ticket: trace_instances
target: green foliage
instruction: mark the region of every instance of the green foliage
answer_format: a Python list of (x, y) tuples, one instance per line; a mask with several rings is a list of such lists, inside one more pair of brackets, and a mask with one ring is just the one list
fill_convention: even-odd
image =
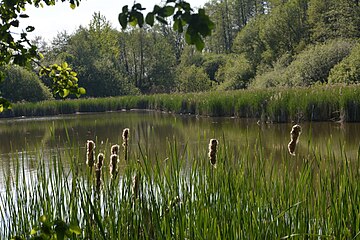
[(48, 240), (55, 239), (57, 240), (72, 239), (73, 236), (80, 235), (82, 232), (80, 228), (77, 224), (68, 224), (62, 220), (55, 220), (54, 222), (50, 222), (48, 218), (46, 216), (42, 215), (39, 220), (39, 226), (32, 228), (31, 232), (30, 232), (29, 236), (26, 237), (16, 236), (10, 239), (13, 240), (26, 240), (24, 239), (33, 240)]
[(275, 60), (285, 53), (290, 52), (294, 52), (298, 45), (302, 40), (308, 42), (308, 26), (306, 17), (307, 1), (301, 0), (292, 0), (282, 4), (280, 4), (271, 10), (271, 14), (262, 22), (260, 33), (260, 37), (265, 46), (266, 50), (262, 54), (262, 62), (271, 66)]
[[(8, 99), (13, 102), (24, 101), (28, 101), (33, 102), (47, 100), (52, 98), (51, 94), (48, 88), (46, 88), (39, 78), (35, 73), (31, 72), (24, 68), (12, 65), (9, 65), (3, 68), (5, 74), (5, 79), (0, 85), (0, 90), (4, 98)], [(5, 105), (10, 103), (3, 102)], [(8, 105), (3, 108), (5, 109), (10, 105)]]
[(177, 76), (178, 80), (177, 81), (177, 87), (178, 91), (183, 92), (201, 92), (209, 90), (211, 86), (210, 80), (208, 76), (205, 72), (203, 68), (199, 67), (194, 66), (196, 65), (192, 65), (189, 67), (185, 67), (181, 69), (178, 69)]
[(351, 53), (338, 64), (334, 66), (335, 67), (331, 69), (328, 80), (329, 83), (347, 83), (345, 84), (359, 83), (360, 81), (360, 45), (359, 43), (352, 49)]
[(267, 16), (259, 16), (250, 22), (239, 32), (234, 41), (233, 50), (235, 53), (244, 55), (254, 69), (262, 62), (262, 55), (266, 48), (264, 43), (260, 37), (261, 26), (262, 22), (267, 22)]
[(209, 53), (211, 54), (205, 54), (203, 63), (201, 65), (204, 69), (207, 74), (212, 81), (218, 82), (221, 80), (216, 77), (218, 70), (226, 63), (226, 60), (227, 56), (222, 54), (213, 54)]
[(356, 38), (360, 37), (360, 31), (358, 27), (360, 24), (360, 6), (358, 1), (348, 0), (310, 0), (308, 12), (311, 29), (311, 37), (313, 41), (318, 41), (322, 42), (326, 41), (330, 39), (339, 38)]
[(79, 97), (84, 94), (86, 93), (85, 89), (81, 87), (78, 86), (78, 82), (77, 73), (73, 71), (72, 70), (65, 61), (64, 63), (60, 65), (56, 64), (51, 65), (51, 66), (44, 68), (43, 67), (40, 71), (40, 75), (46, 75), (50, 77), (53, 81), (52, 87), (52, 91), (54, 95), (58, 95), (63, 98), (67, 97), (69, 94), (73, 94)]
[[(318, 83), (327, 83), (330, 70), (344, 58), (349, 55), (354, 44), (354, 42), (352, 41), (340, 39), (338, 40), (333, 40), (326, 43), (312, 45), (307, 47), (304, 51), (295, 56), (293, 61), (289, 64), (288, 63), (282, 66), (280, 64), (256, 77), (252, 86), (263, 87), (268, 87), (285, 86), (289, 87), (300, 86), (309, 86)], [(286, 59), (285, 62), (289, 62)]]
[(168, 24), (166, 18), (173, 16), (173, 30), (182, 33), (185, 29), (185, 39), (188, 44), (195, 45), (198, 50), (201, 51), (205, 45), (203, 38), (211, 35), (211, 32), (214, 27), (214, 24), (205, 13), (205, 9), (198, 9), (198, 13), (194, 13), (189, 3), (185, 1), (167, 0), (165, 5), (161, 7), (155, 4), (153, 11), (147, 13), (144, 22), (144, 16), (141, 11), (145, 10), (140, 3), (136, 3), (130, 10), (127, 5), (122, 8), (122, 11), (119, 15), (119, 21), (123, 29), (125, 29), (129, 23), (133, 27), (137, 25), (143, 27), (145, 21), (149, 26), (154, 26), (154, 19), (163, 24)]
[[(32, 26), (27, 26), (24, 31), (20, 34), (20, 39), (16, 41), (13, 36), (13, 32), (9, 29), (13, 27), (18, 28), (20, 24), (20, 20), (29, 17), (28, 15), (23, 13), (23, 9), (25, 9), (26, 4), (32, 4), (37, 7), (42, 6), (44, 2), (47, 5), (54, 5), (56, 1), (44, 0), (45, 1), (39, 0), (22, 0), (16, 1), (2, 0), (0, 6), (0, 14), (1, 18), (0, 29), (0, 67), (9, 64), (13, 64), (25, 67), (25, 66), (29, 67), (32, 61), (38, 61), (42, 58), (42, 54), (39, 53), (37, 47), (30, 42), (27, 36), (28, 32), (32, 32), (36, 29)], [(79, 5), (79, 0), (69, 0), (71, 6)], [(9, 106), (9, 104), (2, 104), (0, 110), (1, 110), (5, 107)], [(2, 79), (3, 81), (3, 76), (0, 76), (0, 83)], [(65, 0), (60, 1), (65, 2)]]
[(248, 62), (243, 55), (233, 55), (228, 57), (226, 62), (219, 70), (216, 74), (218, 79), (222, 84), (217, 88), (223, 90), (229, 90), (242, 89), (247, 88), (250, 81), (254, 76), (254, 73), (251, 66)]

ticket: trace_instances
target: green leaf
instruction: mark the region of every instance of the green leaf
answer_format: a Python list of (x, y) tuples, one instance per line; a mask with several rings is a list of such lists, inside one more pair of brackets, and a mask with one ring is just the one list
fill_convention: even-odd
[(139, 26), (139, 27), (143, 27), (144, 23), (144, 17), (142, 13), (136, 11), (134, 14), (134, 16), (136, 19)]
[(87, 93), (86, 92), (85, 88), (81, 87), (78, 89), (79, 94), (83, 95)]
[(43, 216), (40, 216), (39, 220), (41, 223), (45, 223), (47, 220), (46, 216), (45, 215), (41, 215)]
[(31, 26), (27, 26), (26, 29), (27, 32), (31, 32), (35, 30), (35, 27)]
[(75, 223), (71, 223), (69, 227), (69, 231), (74, 234), (79, 235), (80, 235), (82, 231), (81, 231), (80, 227), (76, 224)]
[(118, 18), (119, 22), (123, 29), (126, 29), (128, 21), (127, 18), (127, 13), (126, 15), (123, 11), (123, 13), (120, 13)]
[(76, 7), (77, 6), (73, 3), (71, 3), (70, 6), (71, 9), (75, 9)]
[(154, 24), (154, 14), (150, 12), (149, 12), (146, 17), (145, 20), (148, 25), (153, 26)]
[(38, 230), (36, 228), (32, 228), (34, 229), (31, 229), (30, 235), (36, 235)]
[(20, 14), (19, 17), (22, 18), (28, 18), (30, 17), (26, 14)]
[(159, 21), (161, 23), (166, 25), (167, 24), (168, 24), (166, 20), (163, 18), (159, 16), (156, 16), (157, 21)]
[(173, 15), (175, 8), (172, 6), (165, 6), (163, 9), (163, 17), (168, 17), (172, 15)]
[(60, 96), (64, 98), (68, 96), (70, 94), (70, 90), (66, 89), (62, 89), (61, 93), (60, 91)]
[(10, 25), (15, 27), (19, 27), (19, 21), (17, 20), (13, 20), (15, 21), (10, 22)]
[(183, 24), (181, 19), (176, 19), (174, 22), (173, 26), (173, 30), (177, 32), (182, 33), (183, 31)]
[(197, 38), (195, 38), (195, 44), (196, 48), (198, 51), (202, 51), (204, 49), (205, 45), (205, 44), (202, 38), (200, 36)]
[(124, 5), (126, 6), (123, 6), (122, 11), (122, 13), (128, 13), (128, 5)]
[(63, 62), (61, 65), (61, 66), (63, 69), (67, 69), (68, 67), (68, 63), (67, 62)]

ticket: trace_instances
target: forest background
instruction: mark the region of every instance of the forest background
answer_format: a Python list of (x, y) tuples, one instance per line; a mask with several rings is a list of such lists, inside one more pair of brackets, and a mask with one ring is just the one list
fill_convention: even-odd
[[(121, 31), (113, 27), (104, 15), (95, 12), (88, 26), (81, 26), (74, 33), (60, 32), (50, 43), (38, 36), (33, 42), (44, 56), (41, 63), (45, 65), (66, 62), (77, 72), (79, 83), (87, 92), (83, 97), (102, 97), (161, 93), (177, 93), (245, 89), (301, 87), (323, 84), (352, 84), (360, 82), (360, 8), (358, 0), (273, 0), (269, 1), (249, 0), (222, 0), (206, 2), (204, 9), (215, 25), (212, 35), (205, 40), (205, 47), (203, 51), (198, 51), (192, 46), (187, 45), (183, 35), (174, 31), (170, 25), (157, 25), (153, 27), (133, 28)], [(12, 102), (27, 101), (40, 101), (54, 98), (50, 91), (51, 79), (39, 76), (39, 65), (34, 65), (31, 70), (12, 65), (8, 65), (2, 68), (6, 76), (0, 87), (1, 95)]]

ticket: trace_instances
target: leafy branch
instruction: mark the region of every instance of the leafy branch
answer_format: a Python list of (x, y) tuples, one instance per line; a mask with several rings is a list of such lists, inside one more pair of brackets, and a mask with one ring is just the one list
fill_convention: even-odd
[(59, 240), (70, 239), (73, 235), (77, 235), (81, 234), (81, 230), (79, 226), (78, 225), (73, 223), (69, 224), (68, 224), (62, 220), (59, 219), (54, 221), (49, 221), (49, 219), (44, 215), (42, 215), (39, 220), (39, 225), (33, 228), (28, 236), (16, 236), (10, 239), (13, 240), (23, 240), (27, 239), (30, 240), (42, 240), (55, 239)]
[(123, 7), (118, 19), (123, 29), (126, 29), (128, 24), (134, 27), (136, 26), (143, 27), (145, 23), (153, 27), (155, 20), (163, 24), (168, 24), (167, 18), (173, 15), (173, 22), (172, 26), (174, 31), (181, 33), (185, 32), (185, 40), (187, 44), (194, 45), (196, 46), (197, 50), (201, 51), (205, 45), (203, 38), (210, 36), (215, 25), (206, 14), (204, 9), (200, 8), (197, 13), (195, 13), (188, 2), (179, 0), (167, 0), (165, 5), (162, 7), (155, 5), (153, 11), (148, 13), (144, 19), (144, 15), (141, 11), (145, 10), (140, 3), (135, 4), (131, 9), (126, 5)]

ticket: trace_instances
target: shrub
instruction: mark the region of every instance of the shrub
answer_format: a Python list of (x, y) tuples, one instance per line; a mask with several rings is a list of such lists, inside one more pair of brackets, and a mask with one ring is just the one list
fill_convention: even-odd
[(3, 68), (6, 76), (4, 81), (0, 85), (0, 90), (3, 97), (13, 102), (26, 101), (33, 102), (45, 100), (52, 99), (52, 95), (50, 91), (41, 81), (36, 74), (25, 69), (14, 65), (10, 65)]
[(222, 66), (217, 73), (217, 79), (224, 83), (219, 86), (218, 90), (228, 90), (243, 89), (248, 87), (249, 81), (254, 77), (254, 73), (249, 63), (243, 55), (234, 55), (229, 57), (225, 65)]
[(178, 69), (178, 85), (177, 87), (180, 92), (199, 92), (208, 90), (211, 88), (210, 81), (209, 77), (208, 76), (205, 72), (203, 68), (193, 65), (189, 67), (185, 67)]
[(284, 85), (293, 86), (308, 86), (313, 84), (317, 82), (326, 83), (329, 75), (330, 70), (344, 58), (348, 56), (354, 44), (353, 42), (347, 40), (341, 39), (339, 40), (333, 40), (328, 42), (324, 44), (317, 44), (309, 47), (299, 54), (293, 62), (289, 66), (285, 71), (284, 80), (285, 80)]
[(331, 69), (328, 81), (330, 83), (359, 83), (360, 81), (360, 43), (353, 48), (353, 49), (349, 55), (349, 56), (345, 58), (338, 64), (332, 69)]

